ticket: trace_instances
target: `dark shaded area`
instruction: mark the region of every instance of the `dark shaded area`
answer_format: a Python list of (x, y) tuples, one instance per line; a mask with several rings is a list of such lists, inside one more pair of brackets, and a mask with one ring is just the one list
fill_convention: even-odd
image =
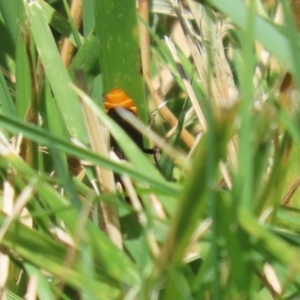
[(16, 55), (15, 51), (15, 47), (11, 38), (3, 21), (3, 20), (0, 19), (0, 28), (1, 44), (0, 61), (0, 65), (10, 72), (12, 72), (11, 68), (11, 64), (15, 61), (15, 55)]

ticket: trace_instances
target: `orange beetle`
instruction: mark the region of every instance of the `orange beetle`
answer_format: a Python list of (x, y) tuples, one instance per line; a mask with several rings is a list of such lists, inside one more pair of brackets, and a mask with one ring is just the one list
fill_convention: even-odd
[(125, 92), (120, 89), (114, 88), (116, 89), (112, 89), (110, 93), (106, 94), (104, 98), (104, 103), (106, 111), (107, 112), (112, 109), (115, 108), (123, 108), (131, 110), (134, 114), (137, 114), (137, 108), (134, 104), (133, 100), (129, 98), (129, 97)]
[[(140, 132), (133, 127), (121, 117), (117, 110), (122, 108), (125, 109), (133, 114), (133, 117), (137, 117), (137, 108), (134, 104), (133, 100), (121, 89), (116, 88), (111, 90), (112, 91), (104, 96), (104, 104), (106, 112), (131, 138), (135, 142), (137, 146), (145, 152), (149, 154), (149, 151), (143, 147), (143, 138)], [(111, 146), (116, 153), (120, 158), (125, 158), (124, 154), (117, 142), (111, 137)]]
[[(124, 91), (118, 88), (113, 88), (110, 93), (107, 93), (104, 97), (104, 104), (106, 112), (131, 138), (141, 150), (145, 153), (154, 155), (153, 156), (156, 164), (158, 167), (158, 163), (156, 155), (158, 151), (154, 149), (145, 149), (143, 145), (143, 139), (142, 134), (127, 122), (121, 117), (117, 110), (122, 108), (132, 113), (133, 117), (138, 117), (137, 114), (138, 110), (133, 101)], [(126, 158), (121, 148), (115, 140), (115, 139), (111, 137), (111, 147), (120, 158)]]

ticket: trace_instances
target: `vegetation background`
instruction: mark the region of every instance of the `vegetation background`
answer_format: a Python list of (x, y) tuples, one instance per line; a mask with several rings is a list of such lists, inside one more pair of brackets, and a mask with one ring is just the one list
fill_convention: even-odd
[[(137, 7), (134, 0), (84, 0), (12, 1), (0, 0), (0, 28), (1, 36), (0, 59), (0, 171), (1, 175), (0, 222), (0, 299), (299, 299), (300, 289), (299, 147), (300, 143), (299, 95), (300, 75), (298, 1), (223, 0), (187, 1), (140, 0)], [(139, 120), (126, 119), (143, 133), (145, 148), (159, 147), (157, 166), (152, 157), (142, 152), (127, 135), (104, 111), (102, 97), (113, 88), (121, 88), (132, 98), (138, 108)], [(107, 150), (109, 134), (117, 140), (127, 158), (124, 162)]]

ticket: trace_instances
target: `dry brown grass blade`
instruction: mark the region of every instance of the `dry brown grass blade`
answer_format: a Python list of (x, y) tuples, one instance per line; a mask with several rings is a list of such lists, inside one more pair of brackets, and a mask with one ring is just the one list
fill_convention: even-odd
[[(150, 54), (150, 40), (149, 33), (146, 27), (145, 27), (140, 21), (138, 25), (139, 31), (140, 44), (141, 58), (142, 64), (143, 74), (149, 74)], [(138, 3), (138, 13), (147, 25), (149, 22), (149, 4), (148, 0), (139, 0)]]
[[(209, 91), (212, 102), (219, 106), (226, 106), (234, 104), (237, 97), (238, 93), (233, 80), (233, 75), (224, 52), (224, 48), (222, 39), (222, 35), (227, 29), (222, 22), (216, 22), (216, 25), (210, 21), (207, 21), (205, 14), (201, 14), (201, 38), (195, 31), (192, 26), (189, 19), (185, 17), (180, 6), (178, 6), (176, 2), (172, 1), (173, 6), (182, 27), (187, 42), (189, 46), (196, 69), (202, 83), (206, 91)], [(210, 71), (210, 64), (208, 63), (209, 55), (213, 56), (214, 66), (216, 70), (216, 77), (213, 79)], [(202, 45), (202, 41), (208, 41), (211, 43), (211, 47), (214, 51), (203, 46)], [(206, 53), (210, 50), (211, 53)]]
[[(67, 68), (70, 66), (73, 56), (75, 48), (74, 46), (68, 39), (64, 38), (62, 43), (61, 50), (61, 55), (64, 66)], [(73, 0), (71, 4), (71, 10), (70, 8), (71, 15), (74, 21), (74, 23), (77, 29), (79, 28), (81, 23), (82, 17), (82, 0)]]
[[(189, 20), (184, 15), (180, 6), (174, 1), (171, 2), (179, 20), (187, 42), (190, 48), (192, 56), (197, 72), (205, 90), (208, 92), (208, 96), (216, 111), (221, 113), (223, 108), (234, 105), (238, 97), (238, 93), (233, 80), (233, 75), (224, 52), (224, 48), (222, 38), (222, 32), (226, 31), (222, 22), (211, 23), (211, 20), (208, 21), (204, 13), (201, 17), (199, 26), (202, 30), (202, 39), (205, 40), (210, 41), (211, 47), (215, 51), (212, 51), (206, 47), (202, 46), (202, 41), (191, 25)], [(235, 170), (237, 162), (237, 152), (235, 139), (233, 138), (228, 145), (228, 159), (231, 169)], [(228, 186), (231, 186), (231, 182), (230, 177), (224, 165), (220, 166), (226, 180)], [(211, 57), (214, 63), (214, 67), (217, 75), (213, 76), (210, 70), (209, 57)], [(205, 132), (206, 127), (201, 124)]]
[[(213, 56), (214, 66), (216, 73), (215, 78), (203, 78), (205, 84), (207, 84), (206, 89), (211, 92), (212, 100), (215, 104), (216, 111), (222, 114), (223, 107), (231, 107), (236, 104), (239, 94), (234, 82), (232, 72), (226, 57), (225, 55), (222, 34), (228, 29), (224, 23), (218, 22), (210, 26), (206, 22), (206, 18), (203, 18), (201, 25), (211, 29), (207, 30), (204, 30), (204, 34), (203, 38), (211, 41), (211, 47), (215, 50), (210, 54)], [(231, 169), (236, 171), (237, 161), (237, 144), (236, 137), (233, 137), (229, 142), (227, 148), (227, 158)], [(203, 61), (202, 64), (206, 73), (211, 75), (208, 62)], [(194, 55), (195, 62), (201, 61), (201, 56), (198, 50)], [(228, 177), (226, 181), (229, 185), (229, 179), (228, 172), (222, 174)], [(207, 52), (203, 57), (209, 58)], [(206, 51), (205, 47), (202, 51)], [(197, 62), (196, 66), (200, 66)]]
[(178, 71), (182, 79), (189, 97), (190, 98), (196, 114), (199, 120), (201, 126), (206, 132), (207, 128), (207, 124), (204, 115), (191, 85), (186, 74), (182, 65), (176, 52), (175, 46), (174, 45), (168, 37), (165, 37), (165, 41), (177, 66)]
[(291, 187), (283, 199), (282, 198), (281, 204), (284, 205), (288, 205), (291, 199), (297, 190), (300, 185), (300, 177)]
[[(160, 97), (156, 92), (151, 81), (149, 77), (145, 73), (144, 77), (149, 90), (153, 99), (158, 107), (160, 106), (159, 111), (165, 120), (173, 127), (174, 127), (178, 124), (178, 120), (177, 119), (169, 109), (164, 105), (162, 107), (163, 101)], [(184, 142), (187, 146), (192, 147), (194, 144), (195, 140), (193, 136), (185, 129), (183, 129), (181, 133), (181, 137)]]
[[(202, 18), (200, 24), (203, 30), (203, 37), (210, 41), (214, 50), (214, 51), (207, 49), (207, 47), (202, 47), (201, 39), (194, 30), (189, 21), (185, 16), (180, 6), (175, 1), (171, 1), (172, 4), (183, 30), (186, 40), (191, 52), (198, 74), (203, 85), (208, 94), (210, 101), (214, 106), (216, 112), (222, 113), (224, 107), (232, 106), (236, 101), (238, 93), (235, 87), (231, 70), (225, 56), (223, 44), (221, 36), (221, 28), (216, 28), (216, 24), (208, 24), (205, 17)], [(184, 82), (191, 101), (200, 121), (200, 125), (205, 132), (207, 129), (206, 121), (198, 102), (194, 94), (190, 83), (185, 80)], [(228, 160), (232, 169), (236, 168), (237, 154), (235, 141), (233, 138), (228, 145)], [(229, 173), (224, 163), (220, 163), (220, 168), (228, 187), (231, 188), (232, 185)], [(213, 59), (216, 71), (216, 75), (212, 77), (212, 72), (210, 71), (209, 58), (211, 55)], [(178, 66), (180, 65), (172, 47), (169, 47)], [(212, 53), (206, 53), (209, 50)], [(183, 78), (187, 76), (181, 75)]]
[[(300, 151), (298, 146), (290, 138), (290, 142), (285, 153), (284, 160), (289, 162), (289, 169), (286, 177), (285, 184), (285, 195), (282, 200), (281, 204), (286, 205), (292, 202), (292, 197), (296, 202), (291, 204), (298, 206), (297, 196), (295, 196), (296, 193), (299, 194), (297, 191), (300, 183), (298, 178), (299, 174), (297, 166), (299, 163), (300, 155)], [(284, 76), (280, 86), (279, 97), (279, 101), (284, 110), (290, 115), (293, 116), (298, 109), (299, 103), (298, 105), (297, 87), (294, 79), (292, 75), (287, 71)], [(297, 30), (300, 31), (300, 0), (291, 0), (290, 2), (295, 24)]]
[(14, 75), (12, 74), (2, 66), (0, 64), (0, 70), (7, 79), (12, 83), (16, 83), (16, 79)]
[[(9, 216), (12, 215), (13, 211), (14, 199), (15, 195), (15, 191), (13, 187), (14, 185), (14, 177), (16, 177), (12, 174), (8, 174), (7, 178), (4, 182), (3, 187), (3, 201), (2, 205), (1, 210)], [(9, 270), (10, 260), (8, 255), (0, 253), (0, 263), (1, 267), (0, 278), (0, 288), (1, 294), (0, 292), (1, 299), (6, 299), (6, 285), (9, 275)]]
[(281, 104), (287, 111), (291, 111), (294, 95), (296, 91), (296, 86), (294, 80), (292, 76), (289, 72), (287, 72), (284, 77), (281, 84), (280, 89), (279, 100)]
[(294, 17), (296, 27), (299, 32), (300, 30), (300, 1), (298, 0), (291, 0), (291, 5)]
[[(174, 85), (175, 81), (175, 80), (169, 68), (165, 67), (164, 67), (159, 70), (159, 72), (156, 76), (152, 78), (152, 83), (155, 89), (160, 91), (160, 95), (164, 96), (165, 95), (169, 92)], [(191, 55), (190, 50), (187, 44), (184, 33), (183, 32), (180, 24), (176, 19), (172, 25), (172, 29), (171, 33), (172, 39), (177, 46), (188, 59)]]
[[(162, 98), (171, 90), (175, 83), (175, 80), (169, 68), (164, 67), (160, 69), (158, 74), (151, 80), (153, 88)], [(191, 53), (186, 41), (185, 36), (182, 30), (180, 23), (176, 20), (174, 20), (171, 33), (172, 39), (176, 45), (188, 59), (190, 57)], [(194, 111), (192, 108), (186, 113), (185, 117), (184, 124), (194, 115)], [(174, 125), (165, 136), (166, 140), (171, 137), (175, 133), (176, 129), (176, 125)], [(194, 125), (193, 130), (197, 134), (203, 130), (200, 124), (198, 123)], [(169, 115), (168, 109), (159, 108), (160, 110), (164, 110), (161, 114)], [(176, 123), (173, 124), (177, 124), (178, 120), (176, 120)], [(173, 119), (172, 117), (169, 118)]]
[(263, 273), (262, 273), (259, 271), (258, 270), (255, 272), (259, 279), (263, 282), (265, 286), (269, 291), (273, 297), (272, 299), (277, 299), (282, 293), (282, 289), (281, 285), (279, 281), (276, 273), (272, 266), (266, 263), (263, 268)]
[[(287, 72), (284, 77), (281, 84), (280, 89), (280, 95), (279, 99), (282, 105), (289, 110), (292, 108), (293, 95), (296, 89), (296, 86), (294, 80), (292, 76), (289, 72)], [(295, 25), (298, 31), (300, 31), (300, 0), (292, 0), (290, 1), (294, 19)]]
[(277, 275), (274, 269), (270, 264), (266, 263), (264, 265), (264, 274), (266, 279), (268, 283), (268, 287), (273, 295), (274, 297), (282, 294), (282, 289), (281, 284)]

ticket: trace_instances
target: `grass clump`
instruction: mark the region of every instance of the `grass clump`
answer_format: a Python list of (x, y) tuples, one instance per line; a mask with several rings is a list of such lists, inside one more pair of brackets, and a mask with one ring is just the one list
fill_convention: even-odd
[[(185, 3), (154, 1), (150, 8), (141, 0), (137, 11), (134, 1), (53, 1), (20, 1), (0, 2), (1, 22), (1, 35), (5, 41), (0, 52), (0, 171), (1, 175), (0, 220), (0, 297), (11, 299), (31, 298), (50, 299), (295, 299), (299, 293), (299, 146), (300, 142), (298, 92), (299, 81), (298, 58), (297, 3), (293, 0), (290, 7), (285, 1), (247, 1), (229, 0), (189, 1)], [(140, 149), (116, 122), (107, 116), (101, 98), (115, 88), (125, 91), (138, 109), (138, 119), (125, 113), (121, 116), (143, 134), (144, 148), (157, 147), (157, 163)], [(127, 159), (121, 160), (109, 150), (109, 134), (117, 141)]]

